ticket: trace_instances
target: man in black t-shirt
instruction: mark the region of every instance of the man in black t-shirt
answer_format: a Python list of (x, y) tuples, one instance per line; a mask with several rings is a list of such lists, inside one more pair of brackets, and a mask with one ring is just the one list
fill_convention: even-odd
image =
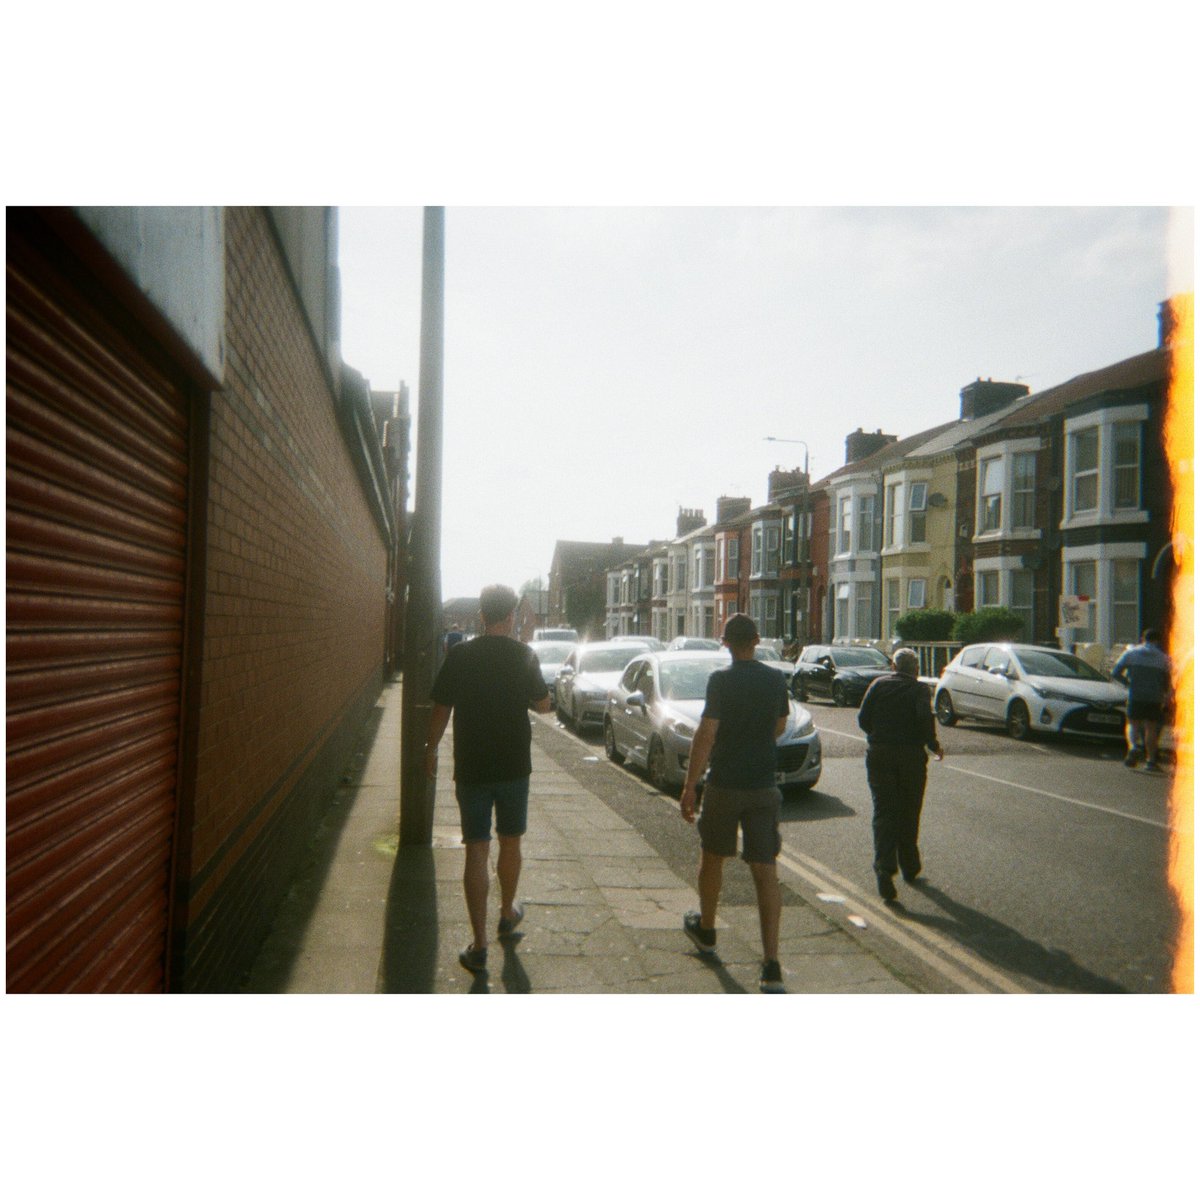
[(456, 646), (446, 656), (432, 689), (433, 708), (426, 751), (426, 768), (431, 779), (437, 775), (437, 748), (453, 712), (456, 792), (465, 847), (464, 888), (474, 941), (458, 957), (463, 967), (476, 974), (487, 970), (486, 916), (489, 885), (488, 870), (493, 809), (499, 846), (497, 873), (502, 897), (498, 933), (502, 937), (513, 935), (524, 914), (515, 898), (521, 869), (521, 838), (526, 831), (531, 754), (531, 733), (528, 711), (550, 712), (550, 701), (537, 659), (528, 647), (512, 638), (518, 597), (511, 589), (497, 584), (482, 590), (480, 602), (484, 635)]
[(879, 893), (887, 903), (897, 899), (894, 877), (898, 865), (906, 882), (915, 883), (922, 869), (917, 839), (927, 773), (926, 748), (940, 761), (944, 755), (936, 734), (929, 688), (918, 679), (919, 661), (916, 652), (904, 647), (893, 658), (894, 674), (876, 678), (867, 690), (858, 714), (858, 723), (867, 735), (866, 771), (873, 802), (874, 867)]
[(711, 770), (699, 823), (701, 858), (698, 879), (700, 911), (685, 914), (684, 929), (702, 955), (713, 955), (716, 944), (715, 918), (722, 885), (724, 860), (736, 854), (738, 826), (742, 829), (743, 853), (755, 884), (764, 957), (760, 979), (762, 992), (783, 991), (782, 973), (778, 959), (778, 935), (781, 906), (776, 860), (781, 847), (779, 828), (782, 795), (776, 784), (776, 743), (787, 727), (790, 705), (784, 676), (753, 657), (759, 638), (755, 622), (742, 613), (728, 619), (722, 637), (733, 658), (733, 665), (710, 675), (700, 727), (694, 736), (681, 801), (681, 816), (690, 823), (696, 821), (696, 788), (711, 757)]

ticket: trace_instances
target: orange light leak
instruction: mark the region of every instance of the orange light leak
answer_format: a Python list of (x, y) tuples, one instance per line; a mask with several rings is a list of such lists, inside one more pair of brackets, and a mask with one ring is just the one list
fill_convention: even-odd
[(1165, 438), (1173, 490), (1171, 529), (1175, 554), (1175, 568), (1170, 645), (1174, 674), (1174, 736), (1176, 763), (1170, 806), (1171, 841), (1169, 861), (1169, 883), (1176, 900), (1180, 918), (1172, 970), (1171, 990), (1176, 993), (1194, 993), (1194, 714), (1195, 706), (1194, 653), (1195, 614), (1194, 565), (1195, 443), (1194, 416), (1194, 293), (1172, 297), (1173, 332), (1167, 341), (1173, 353)]

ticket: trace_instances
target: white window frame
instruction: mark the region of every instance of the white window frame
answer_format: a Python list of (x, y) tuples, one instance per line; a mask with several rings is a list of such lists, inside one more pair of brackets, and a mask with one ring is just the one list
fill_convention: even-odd
[[(918, 480), (908, 484), (907, 505), (907, 535), (906, 544), (915, 546), (928, 544), (928, 481)], [(917, 538), (913, 526), (913, 519), (918, 513), (921, 515), (923, 536)]]
[(849, 629), (851, 609), (850, 603), (851, 587), (850, 583), (845, 580), (834, 585), (834, 638), (850, 637)]
[[(981, 534), (996, 533), (1003, 529), (1004, 506), (1004, 456), (994, 455), (980, 461), (978, 467), (978, 495), (977, 532)], [(988, 477), (990, 473), (995, 477), (989, 486)]]
[(897, 548), (903, 544), (902, 539), (897, 536), (903, 529), (904, 508), (901, 499), (904, 494), (904, 483), (899, 481), (891, 481), (886, 483), (884, 491), (884, 516), (883, 545), (885, 549)]
[[(1062, 579), (1065, 594), (1072, 595), (1074, 568), (1078, 563), (1094, 563), (1096, 568), (1096, 591), (1091, 603), (1094, 608), (1093, 637), (1084, 636), (1084, 631), (1063, 628), (1058, 632), (1064, 644), (1082, 644), (1092, 640), (1108, 647), (1117, 643), (1115, 623), (1115, 583), (1114, 564), (1118, 561), (1144, 562), (1148, 554), (1147, 542), (1110, 542), (1063, 548), (1062, 554)], [(1144, 613), (1145, 595), (1139, 585), (1137, 624), (1139, 630)]]
[(890, 638), (895, 636), (895, 624), (903, 613), (901, 605), (901, 578), (897, 576), (889, 576), (885, 582), (885, 601), (886, 605), (885, 620), (886, 624), (885, 635)]
[(907, 601), (906, 610), (921, 609), (927, 607), (927, 579), (911, 576), (907, 581)]
[[(1014, 523), (1015, 505), (1016, 461), (1020, 455), (1034, 454), (1034, 486), (1036, 495), (1037, 453), (1042, 447), (1038, 437), (991, 443), (977, 449), (976, 460), (974, 542), (985, 543), (1015, 536), (1041, 539), (1042, 531), (1031, 525), (1018, 525)], [(1000, 459), (1001, 486), (998, 523), (993, 527), (984, 528), (984, 494), (986, 464)], [(1036, 505), (1033, 516), (1036, 521)]]
[(837, 496), (836, 553), (838, 557), (851, 555), (853, 551), (853, 495), (848, 493)]
[[(1069, 418), (1064, 422), (1063, 511), (1060, 530), (1087, 528), (1102, 524), (1147, 524), (1150, 518), (1145, 503), (1145, 458), (1150, 407), (1143, 403), (1101, 409)], [(1139, 425), (1138, 460), (1138, 507), (1118, 507), (1116, 501), (1116, 428), (1126, 425)], [(1074, 505), (1078, 435), (1094, 428), (1097, 433), (1097, 502), (1095, 509), (1075, 510)]]

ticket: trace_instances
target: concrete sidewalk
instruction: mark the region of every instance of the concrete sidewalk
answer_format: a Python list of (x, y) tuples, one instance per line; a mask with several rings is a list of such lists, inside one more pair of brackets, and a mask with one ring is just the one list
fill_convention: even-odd
[[(534, 741), (529, 823), (519, 895), (527, 909), (520, 939), (502, 945), (491, 936), (488, 975), (473, 977), (457, 963), (458, 954), (471, 940), (461, 882), (464, 858), (453, 788), (450, 734), (442, 745), (432, 847), (398, 849), (400, 776), (400, 682), (385, 686), (373, 723), (314, 843), (309, 863), (291, 889), (242, 991), (260, 993), (485, 993), (756, 993), (761, 954), (755, 905), (724, 905), (719, 912), (719, 954), (713, 960), (699, 956), (681, 930), (682, 914), (697, 905), (693, 870), (678, 874), (630, 823), (564, 771)], [(784, 905), (779, 953), (789, 993), (880, 993), (910, 991), (851, 937), (806, 902)], [(489, 927), (494, 931), (498, 905), (494, 847)]]

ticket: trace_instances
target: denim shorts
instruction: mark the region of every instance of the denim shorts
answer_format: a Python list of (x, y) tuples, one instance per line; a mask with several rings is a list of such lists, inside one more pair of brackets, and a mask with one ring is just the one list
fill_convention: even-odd
[(702, 808), (698, 824), (702, 848), (711, 854), (729, 858), (736, 854), (738, 826), (742, 828), (743, 858), (747, 863), (774, 863), (782, 846), (779, 829), (782, 795), (778, 787), (755, 789), (732, 789), (709, 784), (704, 791)]
[(456, 797), (459, 805), (463, 842), (489, 841), (491, 837), (492, 814), (494, 806), (497, 835), (504, 837), (523, 835), (526, 831), (529, 785), (529, 776), (518, 779), (492, 783), (456, 783)]

